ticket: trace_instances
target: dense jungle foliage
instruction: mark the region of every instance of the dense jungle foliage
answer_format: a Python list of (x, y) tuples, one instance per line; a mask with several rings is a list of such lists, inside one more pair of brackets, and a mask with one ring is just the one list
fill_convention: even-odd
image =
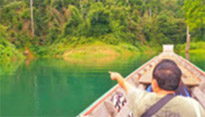
[[(32, 37), (31, 25), (30, 0), (1, 0), (0, 7), (0, 58), (10, 57), (9, 59), (15, 58), (12, 56), (21, 57), (25, 47), (27, 47), (38, 56), (49, 54), (53, 55), (65, 52), (69, 46), (69, 48), (88, 43), (92, 43), (98, 41), (113, 45), (117, 45), (121, 43), (125, 43), (138, 48), (145, 46), (151, 47), (157, 49), (164, 43), (183, 44), (186, 42), (186, 27), (190, 26), (191, 42), (200, 42), (200, 44), (205, 42), (205, 5), (203, 0), (33, 0), (33, 7), (34, 27), (35, 33)], [(177, 47), (182, 48), (183, 46)]]

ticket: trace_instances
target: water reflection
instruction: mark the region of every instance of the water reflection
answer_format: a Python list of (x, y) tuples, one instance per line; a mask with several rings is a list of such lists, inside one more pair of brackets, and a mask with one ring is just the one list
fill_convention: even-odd
[(0, 61), (0, 78), (1, 80), (1, 76), (4, 75), (9, 75), (7, 74), (11, 75), (11, 74), (16, 72), (16, 70), (20, 67), (18, 66), (22, 65), (23, 61), (16, 61), (12, 62), (2, 63)]
[(37, 116), (38, 114), (36, 113), (38, 113), (40, 105), (38, 93), (38, 89), (37, 76), (34, 76), (34, 93), (33, 91), (34, 98), (35, 102), (34, 100), (35, 106), (34, 105), (35, 109), (33, 110), (35, 110), (34, 114), (35, 112)]

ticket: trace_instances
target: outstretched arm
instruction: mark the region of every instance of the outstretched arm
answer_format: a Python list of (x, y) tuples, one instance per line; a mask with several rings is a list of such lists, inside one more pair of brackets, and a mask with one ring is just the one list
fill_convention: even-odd
[(131, 87), (131, 86), (120, 74), (116, 72), (110, 72), (112, 71), (109, 72), (111, 80), (117, 80), (118, 84), (124, 89), (127, 94), (128, 92), (128, 91)]

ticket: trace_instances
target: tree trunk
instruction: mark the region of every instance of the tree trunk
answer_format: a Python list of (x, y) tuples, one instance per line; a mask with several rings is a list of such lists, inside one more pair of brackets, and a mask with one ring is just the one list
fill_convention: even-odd
[(189, 60), (190, 60), (190, 57), (188, 51), (186, 54), (185, 52), (186, 59)]
[(149, 7), (149, 16), (152, 17), (152, 14), (151, 7)]
[(34, 37), (34, 27), (33, 14), (33, 0), (30, 0), (30, 5), (31, 19), (31, 27), (32, 33), (32, 37)]
[(187, 40), (186, 48), (185, 52), (188, 53), (189, 52), (190, 40), (189, 27), (188, 25), (187, 28), (187, 38), (186, 42)]

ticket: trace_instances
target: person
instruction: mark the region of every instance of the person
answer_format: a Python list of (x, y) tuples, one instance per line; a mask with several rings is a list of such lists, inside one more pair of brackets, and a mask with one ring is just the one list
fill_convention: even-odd
[[(119, 73), (110, 71), (110, 76), (112, 80), (117, 80), (119, 85), (124, 89), (127, 95), (128, 105), (128, 107), (132, 112), (135, 117), (139, 117), (143, 115), (152, 106), (165, 96), (174, 94), (180, 83), (181, 79), (182, 73), (180, 69), (174, 61), (168, 59), (164, 59), (158, 63), (155, 67), (152, 74), (152, 79), (151, 84), (153, 91), (154, 92), (146, 92), (146, 91), (135, 88), (126, 81)], [(155, 113), (151, 116), (156, 117), (165, 117), (169, 116), (174, 117), (205, 117), (205, 111), (203, 107), (195, 100), (191, 98), (180, 96), (175, 96), (170, 100)]]

